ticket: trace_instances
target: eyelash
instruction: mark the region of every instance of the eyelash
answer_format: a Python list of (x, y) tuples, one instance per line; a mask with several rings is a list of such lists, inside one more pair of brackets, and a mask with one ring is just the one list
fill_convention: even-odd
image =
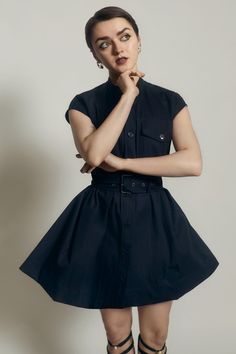
[[(101, 50), (108, 48), (106, 47), (102, 47), (103, 44), (107, 42), (103, 42), (99, 47), (101, 49), (103, 49)], [(131, 35), (128, 34), (128, 33), (126, 34), (125, 35), (120, 38), (122, 38), (126, 36), (128, 36), (128, 41), (131, 36)]]

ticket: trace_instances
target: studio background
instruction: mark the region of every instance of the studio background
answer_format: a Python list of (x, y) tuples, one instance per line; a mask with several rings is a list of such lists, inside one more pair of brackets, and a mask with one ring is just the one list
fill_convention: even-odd
[[(84, 160), (75, 158), (76, 151), (70, 126), (66, 121), (64, 115), (70, 101), (75, 95), (103, 83), (108, 77), (107, 69), (99, 69), (85, 41), (84, 28), (87, 21), (98, 9), (107, 6), (119, 6), (130, 12), (139, 26), (142, 48), (137, 67), (145, 73), (144, 80), (179, 92), (187, 102), (194, 128), (201, 146), (203, 161), (203, 171), (200, 177), (163, 177), (163, 185), (168, 188), (188, 217), (191, 223), (221, 263), (215, 273), (193, 290), (174, 302), (171, 310), (167, 350), (174, 354), (221, 353), (233, 354), (235, 350), (234, 336), (235, 324), (235, 266), (233, 262), (235, 254), (235, 157), (235, 114), (234, 107), (236, 87), (235, 76), (235, 18), (236, 6), (234, 0), (166, 1), (149, 0), (145, 2), (127, 1), (55, 1), (1, 1), (0, 27), (1, 45), (1, 91), (0, 95), (1, 115), (0, 145), (1, 153), (1, 220), (0, 271), (1, 276), (0, 321), (0, 352), (6, 354), (52, 354), (103, 353), (107, 341), (99, 310), (88, 310), (54, 302), (39, 285), (20, 271), (18, 267), (40, 240), (73, 197), (90, 183), (91, 175), (79, 172)], [(133, 334), (137, 338), (138, 330), (137, 309), (133, 306)]]

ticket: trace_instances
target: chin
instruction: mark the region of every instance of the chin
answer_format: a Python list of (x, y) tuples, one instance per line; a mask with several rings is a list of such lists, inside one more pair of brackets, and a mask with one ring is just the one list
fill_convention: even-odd
[(132, 63), (128, 65), (127, 66), (125, 70), (131, 70), (136, 66), (137, 68), (137, 63)]
[(119, 68), (116, 70), (120, 73), (122, 73), (128, 70), (130, 70), (134, 67), (131, 65), (125, 65), (121, 68)]

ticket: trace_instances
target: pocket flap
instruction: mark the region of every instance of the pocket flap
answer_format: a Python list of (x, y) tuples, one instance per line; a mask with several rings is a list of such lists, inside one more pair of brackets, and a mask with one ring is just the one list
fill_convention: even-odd
[(159, 120), (154, 122), (150, 122), (150, 120), (145, 120), (145, 119), (141, 121), (141, 133), (146, 136), (159, 141), (162, 142), (168, 142), (170, 141), (172, 137), (171, 126), (171, 122), (164, 120)]

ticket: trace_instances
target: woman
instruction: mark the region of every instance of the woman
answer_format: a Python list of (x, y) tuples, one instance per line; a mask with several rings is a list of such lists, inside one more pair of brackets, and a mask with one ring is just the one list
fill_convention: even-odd
[[(136, 67), (141, 44), (138, 28), (132, 16), (119, 7), (106, 7), (97, 12), (86, 24), (86, 41), (99, 67), (106, 67), (109, 73), (108, 81), (75, 96), (70, 103), (65, 116), (71, 127), (76, 148), (85, 162), (80, 172), (91, 172), (92, 178), (91, 184), (75, 196), (20, 268), (24, 272), (40, 283), (55, 301), (86, 308), (100, 309), (108, 340), (107, 353), (135, 353), (132, 331), (132, 306), (138, 306), (140, 332), (138, 339), (138, 353), (165, 353), (170, 311), (173, 301), (184, 295), (202, 282), (214, 272), (219, 262), (191, 225), (183, 211), (167, 189), (163, 187), (162, 176), (199, 176), (203, 167), (199, 145), (192, 126), (187, 104), (177, 92), (151, 83), (143, 79), (144, 74)], [(171, 139), (177, 152), (169, 154)]]

